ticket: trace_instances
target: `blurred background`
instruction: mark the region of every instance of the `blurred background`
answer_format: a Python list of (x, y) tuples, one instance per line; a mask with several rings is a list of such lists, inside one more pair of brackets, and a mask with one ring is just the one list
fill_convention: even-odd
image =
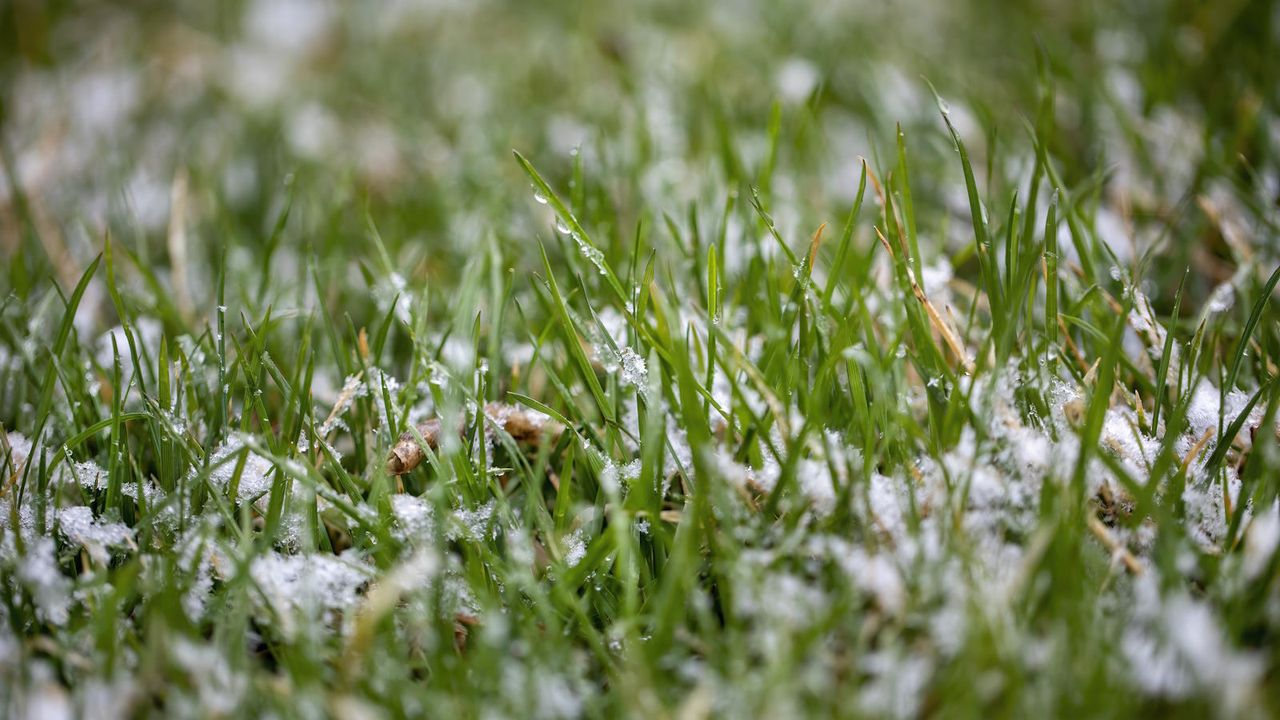
[[(1026, 181), (1034, 154), (1027, 129), (1038, 108), (1038, 56), (1057, 87), (1050, 147), (1068, 185), (1099, 201), (1094, 226), (1123, 260), (1160, 238), (1173, 277), (1192, 264), (1207, 274), (1192, 292), (1204, 293), (1234, 270), (1233, 242), (1247, 248), (1260, 227), (1274, 231), (1277, 196), (1277, 33), (1280, 5), (1264, 0), (1094, 2), (904, 1), (541, 3), (434, 0), (350, 4), (310, 0), (115, 3), (54, 0), (6, 0), (0, 4), (0, 117), (5, 173), (0, 185), (0, 246), (14, 291), (51, 272), (67, 283), (99, 250), (108, 227), (167, 283), (165, 233), (175, 192), (182, 191), (192, 267), (213, 267), (225, 241), (232, 263), (250, 264), (291, 192), (298, 202), (277, 258), (287, 278), (304, 248), (348, 245), (350, 254), (322, 253), (328, 262), (348, 265), (367, 248), (366, 212), (407, 277), (428, 280), (487, 241), (514, 242), (533, 268), (540, 217), (530, 208), (528, 183), (509, 153), (518, 148), (560, 188), (578, 161), (610, 207), (595, 234), (628, 236), (641, 214), (684, 216), (692, 202), (715, 218), (727, 192), (761, 184), (784, 233), (804, 235), (845, 212), (855, 191), (860, 157), (888, 163), (898, 122), (907, 134), (923, 231), (943, 251), (964, 241), (966, 205), (955, 156), (925, 78), (946, 98), (988, 190), (1007, 191)], [(209, 280), (194, 272), (189, 293), (207, 299)], [(769, 132), (775, 123), (783, 140), (770, 158)]]

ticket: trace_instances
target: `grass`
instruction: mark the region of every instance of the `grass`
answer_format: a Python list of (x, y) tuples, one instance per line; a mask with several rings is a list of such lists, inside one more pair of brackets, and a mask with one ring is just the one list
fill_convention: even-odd
[(0, 306), (0, 701), (8, 714), (551, 717), (609, 716), (1272, 716), (1280, 712), (1278, 320), (1275, 14), (1266, 3), (1237, 2), (1208, 14), (1179, 1), (1129, 7), (967, 0), (945, 8), (747, 4), (737, 8), (477, 4), (379, 15), (286, 3), (122, 9), (90, 4), (2, 7), (3, 151)]

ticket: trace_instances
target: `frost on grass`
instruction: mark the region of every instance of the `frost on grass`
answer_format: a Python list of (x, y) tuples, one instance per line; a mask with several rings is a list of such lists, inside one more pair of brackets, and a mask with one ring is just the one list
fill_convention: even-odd
[(215, 563), (221, 559), (220, 551), (215, 545), (214, 533), (215, 527), (213, 523), (207, 522), (189, 530), (178, 542), (179, 551), (176, 560), (178, 571), (187, 578), (187, 584), (181, 598), (181, 606), (187, 617), (193, 622), (198, 622), (202, 619), (209, 604), (209, 598), (215, 582)]
[(222, 650), (214, 644), (198, 643), (179, 637), (169, 648), (171, 661), (188, 676), (195, 691), (194, 697), (181, 697), (178, 704), (190, 712), (215, 715), (226, 715), (234, 712), (240, 705), (248, 689), (249, 679), (243, 672), (235, 670)]
[(0, 448), (0, 468), (8, 473), (17, 473), (23, 468), (32, 450), (32, 443), (23, 434), (15, 432), (7, 432), (5, 442)]
[(642, 464), (639, 459), (632, 460), (620, 466), (611, 459), (606, 457), (598, 478), (600, 485), (606, 496), (611, 498), (618, 497), (640, 476)]
[(253, 560), (249, 570), (251, 579), (260, 592), (267, 611), (286, 637), (291, 637), (298, 631), (299, 625), (337, 620), (340, 614), (354, 606), (363, 588), (373, 576), (367, 567), (345, 558), (324, 554), (290, 555), (270, 552)]
[(494, 500), (489, 501), (475, 508), (458, 508), (451, 514), (451, 522), (446, 532), (446, 537), (453, 539), (460, 538), (480, 541), (497, 537), (498, 525), (494, 514), (497, 506)]
[(126, 548), (136, 549), (132, 529), (121, 523), (103, 522), (94, 516), (90, 507), (76, 506), (61, 509), (58, 513), (58, 524), (61, 531), (70, 541), (83, 547), (94, 561), (100, 565), (105, 564), (109, 558), (108, 550)]
[(399, 493), (392, 496), (391, 501), (392, 511), (396, 524), (395, 535), (403, 541), (415, 544), (430, 543), (435, 534), (435, 521), (434, 508), (422, 497)]
[(918, 716), (925, 694), (925, 690), (932, 677), (934, 664), (928, 657), (908, 654), (899, 649), (872, 652), (860, 660), (860, 669), (867, 675), (868, 680), (858, 698), (858, 704), (863, 711), (871, 714), (894, 718), (909, 718)]
[(640, 392), (644, 392), (647, 383), (648, 373), (646, 362), (635, 350), (626, 344), (627, 321), (619, 312), (610, 307), (599, 313), (599, 324), (608, 337), (597, 336), (593, 340), (593, 351), (596, 359), (607, 372), (616, 375), (623, 384), (637, 388)]
[(1264, 667), (1261, 657), (1234, 649), (1226, 642), (1217, 617), (1209, 606), (1184, 592), (1161, 597), (1155, 572), (1136, 581), (1134, 621), (1125, 632), (1120, 644), (1136, 683), (1149, 694), (1175, 699), (1185, 698), (1197, 692), (1206, 692), (1214, 696), (1232, 714), (1239, 713), (1257, 700), (1253, 695)]
[(566, 567), (575, 567), (585, 558), (587, 551), (587, 540), (584, 529), (580, 528), (575, 531), (563, 541), (564, 547), (564, 553), (563, 560)]
[(18, 562), (16, 576), (30, 594), (38, 617), (43, 621), (55, 625), (61, 625), (67, 622), (72, 603), (71, 592), (72, 585), (70, 580), (64, 576), (56, 561), (54, 543), (50, 538), (35, 538), (28, 546), (26, 553)]
[(209, 482), (216, 488), (225, 493), (230, 491), (242, 453), (246, 453), (246, 458), (236, 486), (236, 497), (240, 500), (254, 500), (270, 492), (274, 473), (274, 464), (247, 448), (243, 439), (233, 438), (213, 452), (209, 459), (210, 466), (215, 468), (209, 474)]
[(1280, 547), (1280, 501), (1274, 502), (1266, 511), (1255, 515), (1247, 533), (1244, 551), (1244, 573), (1247, 578), (1256, 579), (1260, 577)]
[(532, 662), (514, 659), (504, 664), (500, 685), (501, 701), (506, 707), (496, 714), (508, 714), (523, 715), (541, 720), (558, 720), (582, 716), (584, 700), (588, 692), (586, 684), (572, 666), (558, 669), (556, 664)]
[[(742, 547), (727, 571), (734, 587), (732, 612), (750, 628), (747, 647), (764, 657), (779, 656), (849, 602), (888, 623), (911, 623), (927, 652), (892, 643), (863, 655), (852, 668), (861, 686), (855, 702), (862, 712), (896, 718), (917, 715), (936, 675), (986, 623), (974, 606), (1001, 617), (1011, 607), (1029, 559), (1024, 539), (1035, 532), (1045, 491), (1062, 491), (1079, 452), (1078, 418), (1088, 395), (1070, 376), (1015, 363), (956, 383), (972, 400), (976, 425), (966, 426), (953, 446), (893, 470), (865, 472), (862, 450), (841, 430), (826, 428), (797, 443), (794, 432), (806, 422), (798, 405), (781, 406), (781, 421), (748, 443), (730, 443), (737, 412), (772, 413), (780, 400), (763, 397), (744, 374), (718, 368), (710, 392), (727, 414), (706, 410), (716, 439), (702, 467), (734, 488), (739, 506), (715, 508)], [(353, 554), (266, 552), (249, 564), (254, 615), (289, 642), (335, 625), (349, 631), (364, 606), (386, 601), (403, 608), (396, 636), (417, 643), (426, 632), (403, 614), (453, 613), (477, 618), (481, 607), (457, 556), (436, 544), (492, 544), (504, 536), (510, 566), (501, 581), (531, 594), (557, 577), (540, 569), (540, 539), (497, 499), (465, 503), (442, 515), (426, 497), (399, 492), (392, 494), (390, 536), (406, 548), (383, 577)], [(1186, 595), (1119, 583), (1111, 596), (1127, 620), (1118, 636), (1125, 678), (1149, 696), (1177, 699), (1209, 694), (1230, 708), (1247, 707), (1266, 667), (1259, 658), (1231, 644), (1212, 605)], [(31, 498), (17, 510), (18, 532), (32, 541), (13, 575), (45, 623), (66, 626), (75, 608), (79, 582), (57, 563), (58, 551), (83, 548), (99, 567), (109, 562), (111, 550), (133, 549), (134, 530), (96, 517), (88, 506), (49, 507), (56, 536), (37, 537)], [(618, 456), (587, 442), (604, 464), (597, 480), (605, 498), (623, 500), (640, 474), (641, 406), (660, 415), (663, 493), (670, 499), (688, 486), (675, 480), (694, 476), (694, 451), (669, 397), (660, 393), (623, 395)], [(235, 567), (214, 523), (188, 531), (178, 542), (177, 569), (184, 579), (181, 608), (193, 622), (206, 622), (218, 604), (210, 603)], [(1190, 459), (1185, 495), (1187, 535), (1203, 549), (1218, 551), (1229, 529), (1224, 500), (1238, 502), (1241, 484), (1234, 464), (1215, 482), (1203, 472), (1208, 445)], [(1100, 446), (1133, 480), (1145, 483), (1164, 441), (1164, 427), (1147, 428), (1143, 409), (1119, 395), (1103, 415)], [(1251, 397), (1245, 390), (1226, 393), (1204, 379), (1192, 387), (1184, 432), (1173, 441), (1178, 458), (1187, 457), (1200, 437), (1232, 423)], [(270, 492), (275, 465), (249, 449), (247, 439), (235, 435), (211, 454), (213, 488), (229, 493), (235, 468), (245, 454), (237, 497), (262, 501)], [(178, 647), (173, 661), (188, 673), (203, 672), (189, 701), (231, 712), (244, 698), (246, 678), (221, 668), (222, 655)], [(1263, 512), (1245, 509), (1241, 576), (1256, 579), (1266, 570), (1280, 544), (1276, 505)], [(582, 712), (578, 681), (539, 668), (512, 670), (511, 692), (520, 696), (530, 672), (555, 696), (531, 713), (553, 717)], [(476, 404), (468, 412), (485, 414), (489, 451), (503, 430), (520, 441), (524, 424), (540, 434), (550, 418), (518, 406)], [(341, 419), (357, 399), (372, 402), (383, 423), (382, 387), (401, 387), (387, 375), (370, 370), (367, 381), (350, 376), (324, 434), (344, 429)], [(332, 510), (325, 500), (295, 489), (287, 503), (278, 544), (298, 552), (309, 530), (309, 505)], [(625, 344), (608, 361), (609, 342), (595, 345), (603, 371), (617, 373), (623, 385), (654, 387), (651, 371)], [(1095, 456), (1085, 475), (1089, 499), (1109, 497), (1123, 510), (1126, 484)], [(557, 534), (559, 557), (566, 568), (583, 563), (593, 537), (581, 512), (573, 530)], [(102, 494), (110, 484), (107, 472), (93, 460), (68, 463), (69, 478), (88, 494)], [(1145, 522), (1132, 531), (1116, 526), (1110, 530), (1122, 550), (1148, 561), (1155, 531)], [(784, 508), (799, 516), (799, 526), (787, 531), (759, 517), (762, 499), (780, 490)], [(1145, 311), (1128, 319), (1140, 346), (1159, 343), (1163, 330)], [(1030, 637), (1019, 652), (1042, 667), (1055, 652), (1052, 640)], [(821, 531), (822, 524), (847, 511), (854, 520), (859, 538)], [(1043, 388), (1047, 414), (1030, 412), (1018, 392), (1025, 387)], [(724, 329), (759, 360), (759, 342), (726, 319)], [(635, 521), (636, 536), (650, 542), (667, 521), (648, 517)], [(26, 463), (31, 443), (11, 433), (12, 462)], [(601, 321), (609, 335), (626, 336), (625, 326), (605, 312)], [(798, 671), (821, 676), (833, 671), (820, 656)], [(713, 671), (687, 665), (689, 677), (712, 683)], [(903, 396), (898, 407), (914, 412), (923, 406), (921, 397)], [(690, 612), (706, 611), (706, 598), (694, 593)], [(1247, 424), (1259, 424), (1262, 411), (1254, 408)], [(376, 520), (369, 508), (358, 504), (356, 511)], [(845, 358), (861, 363), (865, 348)]]
[[(1161, 44), (1120, 16), (1096, 29), (1099, 98), (1060, 83), (1053, 113), (1096, 158), (1048, 157), (1063, 182), (1028, 186), (1042, 148), (984, 127), (1030, 96), (954, 97), (935, 106), (917, 68), (876, 50), (905, 45), (969, 78), (963, 8), (882, 9), (851, 2), (768, 17), (727, 6), (667, 19), (638, 7), (625, 18), (602, 13), (544, 43), (549, 16), (511, 44), (474, 41), (509, 9), (468, 2), (400, 3), (369, 23), (332, 3), (252, 0), (208, 30), (200, 19), (97, 22), (101, 43), (64, 43), (71, 60), (18, 67), (13, 88), (13, 172), (0, 181), (0, 203), (29, 205), (45, 253), (23, 254), (24, 283), (0, 307), (0, 408), (7, 426), (35, 432), (41, 378), (74, 274), (114, 238), (111, 300), (100, 268), (75, 316), (37, 449), (15, 431), (0, 493), (0, 572), (15, 601), (0, 609), (0, 670), (33, 715), (160, 709), (173, 715), (327, 715), (420, 714), (438, 706), (477, 716), (577, 717), (631, 708), (637, 715), (910, 717), (948, 709), (954, 680), (1027, 716), (1057, 716), (1102, 686), (1085, 711), (1175, 709), (1190, 699), (1226, 715), (1248, 715), (1272, 675), (1280, 511), (1271, 494), (1264, 396), (1214, 473), (1206, 463), (1274, 363), (1251, 344), (1238, 387), (1222, 388), (1221, 364), (1274, 252), (1266, 232), (1278, 182), (1260, 142), (1241, 149), (1255, 172), (1219, 177), (1217, 112), (1197, 111), (1195, 87), (1173, 108), (1142, 85)], [(1018, 281), (1001, 244), (1016, 234), (1032, 256), (1010, 363), (983, 337), (997, 316), (969, 221), (970, 200), (943, 123), (954, 124), (971, 155), (997, 276)], [(287, 196), (254, 140), (261, 134), (313, 176), (339, 178), (332, 194), (298, 184), (296, 209), (267, 259), (253, 243), (216, 241), (196, 228), (268, 229)], [(1118, 383), (1101, 414), (1097, 448), (1078, 440), (1100, 375), (1094, 368), (1112, 299), (1129, 300)], [(891, 234), (895, 212), (925, 251), (905, 266), (937, 313), (921, 338), (872, 225)], [(528, 273), (552, 224), (551, 263), (590, 362), (584, 368)], [(573, 215), (539, 192), (529, 204), (487, 139), (517, 137)], [(874, 161), (842, 266), (833, 236), (794, 263), (818, 223), (838, 223), (853, 202), (863, 155)], [(1195, 264), (1180, 322), (1164, 327), (1171, 259), (1185, 243)], [(365, 263), (350, 258), (350, 201), (365, 197), (382, 232)], [(1152, 421), (1154, 375), (1172, 335), (1168, 397), (1189, 399), (1186, 416)], [(290, 484), (276, 537), (259, 542), (276, 472), (318, 481)], [(1228, 34), (1206, 46), (1190, 26), (1172, 46), (1209, 62), (1250, 38)], [(387, 469), (388, 428), (415, 427), (444, 462), (428, 464), (413, 435)], [(429, 108), (398, 91), (425, 66), (441, 80)], [(902, 43), (846, 42), (847, 29), (909, 26)], [(611, 71), (562, 77), (555, 68), (600, 51)], [(1052, 341), (1044, 287), (1056, 262), (1062, 324)], [(184, 240), (174, 170), (189, 166), (193, 200)], [(583, 568), (589, 550), (601, 556), (585, 586), (562, 593), (563, 567)], [(116, 410), (136, 418), (94, 431), (63, 455), (57, 445)], [(1135, 515), (1145, 497), (1178, 512), (1165, 526)], [(656, 477), (652, 507), (637, 508), (641, 457)], [(572, 428), (514, 404), (510, 392), (549, 404)], [(945, 329), (947, 373), (932, 373), (926, 348)], [(1250, 105), (1249, 125), (1275, 136), (1274, 118)], [(1270, 313), (1253, 338), (1265, 354), (1275, 345)], [(684, 407), (685, 361), (700, 387), (695, 407)], [(175, 62), (139, 68), (157, 42)], [(1016, 187), (1026, 201), (1005, 215), (1001, 192)], [(900, 169), (885, 128), (906, 133)], [(735, 67), (757, 70), (752, 82), (722, 82)], [(156, 407), (158, 378), (169, 380), (170, 407)], [(197, 143), (183, 141), (192, 117), (204, 117)], [(108, 614), (116, 589), (129, 596), (125, 613)], [(182, 293), (209, 309), (184, 318)], [(1202, 320), (1208, 330), (1199, 349), (1185, 341)], [(391, 62), (329, 62), (352, 52)], [(1052, 71), (1070, 70), (1071, 56), (1050, 55)], [(137, 593), (119, 582), (140, 565)], [(1173, 471), (1152, 477), (1167, 448)], [(194, 482), (211, 463), (210, 494)], [(760, 187), (759, 214), (741, 193)], [(249, 448), (281, 448), (275, 462)], [(34, 472), (57, 456), (53, 478)], [(333, 87), (362, 102), (334, 102)], [(1041, 226), (1052, 204), (1059, 228)]]
[(398, 273), (391, 273), (376, 284), (373, 290), (373, 296), (380, 311), (384, 314), (392, 309), (392, 303), (395, 303), (394, 312), (397, 319), (400, 323), (409, 324), (411, 320), (411, 298), (407, 293), (407, 283), (404, 277)]
[[(1082, 403), (1082, 393), (1065, 379), (1049, 378), (1049, 417), (1028, 417), (1015, 393), (1032, 379), (1013, 366), (974, 381), (972, 397), (985, 424), (980, 435), (967, 427), (956, 445), (936, 458), (920, 457), (915, 475), (873, 475), (852, 494), (853, 510), (884, 543), (878, 553), (840, 538), (817, 536), (806, 541), (807, 557), (831, 561), (875, 608), (894, 616), (904, 611), (908, 596), (933, 607), (927, 626), (935, 644), (946, 654), (963, 644), (972, 621), (966, 608), (973, 603), (1000, 608), (1015, 596), (1026, 559), (1026, 546), (1012, 539), (1036, 531), (1045, 485), (1065, 490), (1080, 449), (1071, 410)], [(1177, 596), (1163, 597), (1149, 589), (1134, 598), (1134, 618), (1123, 642), (1136, 683), (1152, 694), (1184, 698), (1200, 692), (1215, 692), (1232, 708), (1244, 707), (1259, 678), (1259, 661), (1225, 643), (1210, 606)], [(927, 657), (884, 650), (862, 665), (868, 682), (859, 702), (867, 712), (905, 718), (916, 714), (921, 690), (929, 683), (936, 664)], [(755, 572), (738, 577), (737, 612), (771, 618), (776, 625), (800, 624), (822, 611), (821, 584), (786, 571)], [(1105, 411), (1100, 451), (1112, 454), (1131, 477), (1145, 483), (1162, 443), (1162, 435), (1145, 428), (1137, 411), (1120, 403)], [(818, 518), (831, 514), (837, 497), (831, 490), (847, 481), (829, 468), (861, 456), (832, 433), (824, 444), (815, 443), (798, 463), (792, 490)], [(1184, 493), (1189, 537), (1209, 549), (1221, 543), (1228, 528), (1220, 484), (1203, 475), (1202, 464), (1193, 463)], [(1202, 382), (1194, 392), (1184, 434), (1174, 439), (1179, 458), (1187, 455), (1200, 435), (1236, 418), (1248, 400), (1246, 393), (1230, 392), (1224, 405), (1216, 388)], [(719, 452), (712, 466), (727, 481), (761, 497), (776, 491), (781, 465), (769, 455), (755, 468)], [(1280, 543), (1275, 508), (1255, 519), (1245, 538), (1245, 576), (1256, 576)], [(1086, 492), (1124, 504), (1125, 487), (1096, 456), (1086, 476)], [(800, 559), (791, 553), (760, 549), (743, 553), (738, 568), (785, 566)], [(1151, 551), (1155, 527), (1144, 521), (1133, 533), (1117, 528), (1110, 532), (1140, 557)], [(948, 538), (959, 530), (976, 551), (965, 561), (948, 552)], [(1239, 482), (1234, 467), (1223, 470), (1234, 503)], [(772, 613), (773, 599), (798, 613)], [(1181, 623), (1192, 631), (1172, 638)], [(1256, 409), (1251, 424), (1262, 419)]]

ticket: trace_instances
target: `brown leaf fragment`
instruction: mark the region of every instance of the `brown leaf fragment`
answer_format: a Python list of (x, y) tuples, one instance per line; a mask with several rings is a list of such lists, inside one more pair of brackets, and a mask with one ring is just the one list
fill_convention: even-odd
[[(524, 407), (503, 403), (488, 403), (483, 410), (489, 422), (485, 427), (486, 435), (492, 434), (494, 426), (500, 427), (518, 443), (537, 447), (545, 438), (555, 440), (563, 431), (564, 427), (544, 414)], [(426, 457), (425, 451), (412, 430), (401, 435), (387, 457), (386, 469), (389, 474), (402, 475), (415, 469)], [(439, 418), (433, 418), (418, 425), (416, 429), (424, 444), (434, 450), (438, 448), (443, 429)]]

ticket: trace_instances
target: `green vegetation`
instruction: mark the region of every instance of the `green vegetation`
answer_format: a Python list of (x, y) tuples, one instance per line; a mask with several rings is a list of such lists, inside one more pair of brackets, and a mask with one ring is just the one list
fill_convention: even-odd
[(1280, 14), (1270, 2), (800, 3), (388, 3), (375, 8), (289, 0), (223, 3), (0, 2), (0, 585), (0, 704), (4, 715), (368, 717), (1272, 717), (1280, 713), (1280, 368), (1280, 71)]

